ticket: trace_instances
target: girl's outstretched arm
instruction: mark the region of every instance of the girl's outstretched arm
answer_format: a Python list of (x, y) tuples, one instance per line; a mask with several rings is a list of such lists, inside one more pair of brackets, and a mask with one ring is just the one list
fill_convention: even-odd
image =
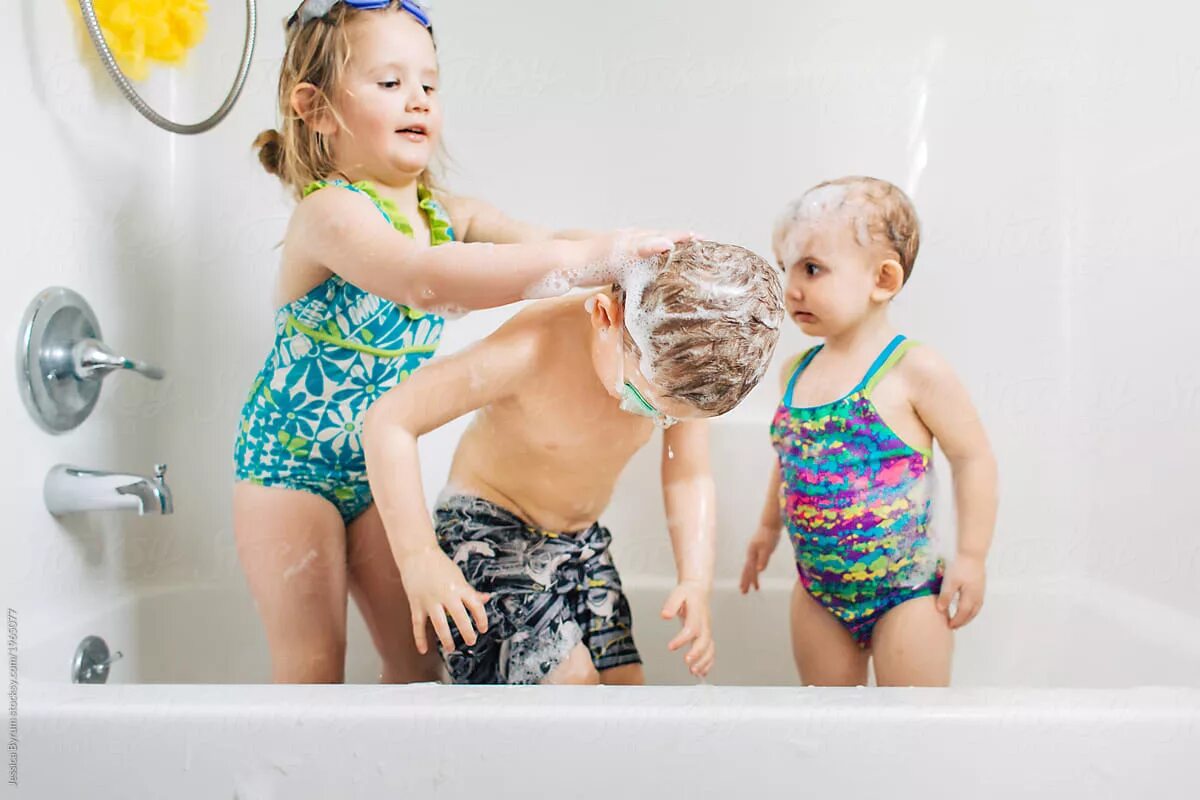
[(351, 191), (320, 191), (302, 200), (290, 222), (285, 246), (302, 262), (327, 269), (371, 293), (405, 305), (426, 310), (472, 310), (499, 306), (531, 297), (561, 294), (576, 286), (602, 285), (613, 281), (622, 260), (649, 258), (670, 250), (676, 241), (685, 241), (690, 235), (646, 232), (630, 235), (611, 234), (582, 240), (553, 239), (517, 244), (448, 243), (437, 247), (422, 247), (387, 224), (369, 198)]

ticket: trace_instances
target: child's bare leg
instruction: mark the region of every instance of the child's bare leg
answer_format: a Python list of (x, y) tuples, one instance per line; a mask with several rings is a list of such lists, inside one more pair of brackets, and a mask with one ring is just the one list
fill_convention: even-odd
[(634, 663), (606, 669), (599, 672), (599, 683), (606, 685), (645, 685), (645, 678), (643, 665)]
[(791, 604), (791, 624), (793, 651), (802, 684), (821, 686), (857, 686), (866, 684), (869, 655), (857, 645), (849, 633), (832, 614), (808, 593), (798, 580), (793, 590)]
[(277, 683), (337, 683), (343, 681), (346, 638), (346, 586), (345, 531), (341, 516), (331, 503), (308, 492), (237, 482), (233, 494), (234, 527), (238, 553), (252, 595), (265, 628), (272, 661), (272, 680)]
[(381, 683), (405, 683), (419, 681), (437, 681), (440, 677), (440, 660), (435, 649), (423, 656), (417, 651), (413, 635), (409, 602), (377, 508), (373, 505), (351, 522), (347, 531), (347, 556), (351, 593), (363, 616), (382, 661)]
[(905, 602), (886, 612), (875, 626), (872, 641), (876, 680), (878, 686), (949, 686), (953, 645), (953, 636), (945, 615), (936, 609), (936, 596), (923, 596)]
[(559, 664), (541, 683), (548, 685), (594, 685), (600, 683), (600, 677), (593, 664), (590, 652), (584, 644), (580, 643), (574, 647), (566, 659)]

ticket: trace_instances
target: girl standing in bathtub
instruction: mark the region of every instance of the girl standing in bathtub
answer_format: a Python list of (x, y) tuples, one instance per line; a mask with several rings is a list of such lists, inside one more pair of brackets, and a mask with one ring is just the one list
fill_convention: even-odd
[(285, 235), (279, 276), (275, 342), (243, 408), (235, 451), (234, 525), (240, 559), (266, 630), (276, 682), (337, 682), (343, 680), (347, 592), (355, 597), (383, 661), (382, 681), (436, 679), (436, 661), (416, 654), (406, 596), (369, 488), (360, 439), (363, 416), (372, 401), (407, 377), (435, 352), (444, 322), (436, 311), (478, 309), (514, 302), (536, 284), (570, 288), (555, 275), (591, 272), (600, 283), (608, 261), (654, 255), (672, 248), (672, 238), (656, 235), (555, 237), (542, 229), (514, 222), (482, 202), (435, 192), (428, 165), (439, 144), (442, 124), (436, 54), (428, 12), (415, 0), (306, 0), (288, 21), (279, 92), (283, 129), (264, 132), (256, 142), (263, 165), (294, 191), (299, 201)]
[[(773, 232), (776, 259), (785, 273), (787, 311), (806, 334), (824, 341), (789, 361), (781, 377), (782, 398), (770, 430), (777, 457), (759, 529), (750, 542), (741, 581), (742, 593), (755, 589), (785, 525), (794, 548), (799, 576), (790, 604), (793, 651), (802, 682), (809, 685), (864, 685), (872, 657), (877, 685), (949, 685), (954, 630), (970, 622), (983, 606), (985, 561), (992, 537), (997, 503), (997, 471), (985, 432), (969, 397), (949, 366), (936, 353), (897, 334), (888, 322), (888, 306), (909, 278), (919, 246), (918, 218), (907, 196), (892, 184), (871, 178), (849, 177), (817, 185), (788, 208)], [(959, 530), (957, 556), (945, 570), (930, 540), (932, 444), (936, 438), (952, 466)]]

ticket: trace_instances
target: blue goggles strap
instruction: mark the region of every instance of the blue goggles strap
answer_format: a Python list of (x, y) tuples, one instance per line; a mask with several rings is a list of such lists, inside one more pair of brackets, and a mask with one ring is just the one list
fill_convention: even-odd
[(427, 9), (420, 3), (413, 0), (402, 0), (402, 9), (411, 15), (427, 29), (431, 29), (431, 21)]
[[(390, 5), (393, 0), (305, 0), (288, 21), (287, 28), (297, 23), (302, 25), (312, 20), (321, 18), (328, 14), (338, 3), (343, 2), (352, 7), (364, 10), (384, 8)], [(401, 0), (402, 9), (411, 15), (427, 29), (432, 28), (428, 12), (418, 0)]]

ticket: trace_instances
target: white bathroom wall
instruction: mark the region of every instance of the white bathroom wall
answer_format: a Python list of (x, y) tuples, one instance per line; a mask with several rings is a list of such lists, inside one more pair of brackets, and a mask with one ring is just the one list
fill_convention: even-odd
[[(509, 3), (442, 2), (435, 10), (447, 111), (448, 187), (485, 198), (515, 215), (555, 226), (684, 225), (769, 255), (771, 222), (783, 203), (821, 179), (854, 172), (889, 178), (912, 193), (923, 221), (924, 243), (913, 280), (895, 306), (900, 329), (937, 347), (957, 367), (980, 407), (1002, 467), (1002, 505), (992, 561), (993, 578), (1093, 576), (1198, 612), (1200, 605), (1184, 588), (1198, 552), (1187, 532), (1187, 465), (1195, 454), (1196, 373), (1184, 350), (1196, 327), (1184, 308), (1197, 278), (1183, 263), (1200, 238), (1186, 203), (1200, 162), (1193, 140), (1200, 72), (1186, 38), (1200, 13), (1162, 0), (1141, 5), (1019, 2), (995, 9), (937, 0), (906, 4), (745, 3), (685, 2), (577, 4), (525, 0)], [(230, 261), (208, 267), (236, 277), (244, 291), (225, 298), (239, 323), (228, 328), (229, 374), (248, 381), (268, 340), (269, 245), (281, 230), (288, 206), (245, 147), (256, 131), (272, 123), (275, 68), (288, 1), (262, 3), (263, 33), (255, 78), (234, 120), (202, 143), (200, 173), (225, 186), (198, 217), (203, 240), (223, 238), (231, 223), (238, 243)], [(765, 428), (777, 388), (769, 380), (731, 417), (762, 424), (755, 447), (768, 459)], [(488, 333), (508, 311), (475, 314), (448, 326), (444, 353)], [(427, 487), (436, 492), (457, 427), (426, 442)], [(744, 514), (723, 513), (723, 538), (745, 537), (757, 512), (758, 496)], [(211, 37), (237, 42), (241, 10), (232, 2)], [(777, 363), (807, 345), (791, 328), (781, 340)], [(1146, 291), (1134, 308), (1126, 304), (1134, 277)], [(635, 473), (652, 477), (654, 453), (645, 453)], [(223, 413), (232, 425), (238, 400), (225, 400)], [(740, 488), (722, 495), (727, 507), (746, 495)], [(618, 516), (657, 515), (657, 506)]]
[[(1008, 74), (1014, 63), (1053, 54), (1055, 25), (1035, 3), (1023, 4), (994, 17), (950, 3), (895, 4), (744, 3), (734, 13), (724, 4), (618, 2), (580, 6), (546, 1), (499, 5), (447, 4), (439, 12), (450, 151), (459, 159), (453, 187), (487, 197), (517, 213), (558, 225), (681, 224), (770, 256), (770, 225), (784, 203), (821, 179), (856, 172), (888, 178), (912, 192), (925, 223), (925, 244), (912, 282), (896, 305), (897, 325), (946, 353), (975, 393), (1005, 467), (1005, 502), (993, 565), (997, 575), (1062, 575), (1067, 538), (1045, 532), (1066, 530), (1067, 507), (1043, 500), (1051, 485), (1044, 476), (1069, 472), (1062, 421), (1067, 409), (1069, 335), (1059, 314), (1071, 290), (1061, 265), (1067, 256), (1061, 236), (1033, 241), (1030, 229), (1056, 225), (1062, 202), (1052, 193), (1029, 191), (1030, 185), (1050, 186), (1065, 148), (1058, 104), (1068, 87)], [(750, 535), (761, 498), (725, 460), (721, 506), (723, 548)], [(767, 452), (766, 425), (778, 393), (774, 374), (731, 418), (759, 422), (754, 447)], [(779, 348), (778, 365), (806, 345), (797, 329), (787, 329)], [(1013, 325), (1008, 309), (1020, 306), (1023, 326)], [(454, 328), (454, 336), (476, 333), (468, 322)], [(1021, 261), (1020, 280), (1012, 280), (1012, 261)], [(748, 457), (722, 447), (727, 460)], [(655, 471), (645, 463), (639, 475), (652, 479)], [(656, 505), (631, 516), (660, 514)]]
[[(979, 158), (982, 150), (1016, 147), (1030, 159), (1028, 174), (1053, 169), (1057, 153), (1005, 106), (1034, 102), (1053, 112), (1054, 90), (1020, 83), (998, 86), (991, 109), (977, 102), (976, 85), (1009, 62), (976, 59), (991, 39), (996, 21), (958, 15), (951, 4), (927, 4), (917, 13), (879, 5), (850, 7), (825, 4), (747, 4), (733, 20), (716, 4), (699, 13), (695, 4), (679, 4), (647, 18), (636, 3), (594, 7), (586, 19), (569, 20), (560, 6), (544, 2), (528, 12), (558, 29), (576, 32), (563, 40), (511, 43), (523, 26), (496, 8), (486, 24), (464, 26), (467, 52), (480, 53), (498, 25), (506, 32), (506, 59), (522, 52), (548, 87), (523, 77), (471, 92), (472, 125), (490, 129), (469, 151), (495, 163), (550, 161), (567, 179), (545, 189), (523, 182), (524, 191), (555, 194), (553, 208), (614, 224), (633, 220), (690, 225), (769, 255), (769, 227), (782, 204), (822, 178), (861, 172), (889, 178), (913, 192), (925, 220), (926, 244), (913, 282), (897, 304), (897, 321), (905, 330), (942, 348), (977, 394), (1004, 463), (1026, 462), (1033, 447), (1041, 458), (1058, 459), (1055, 393), (1045, 415), (1032, 417), (1017, 405), (1030, 386), (1062, 393), (1065, 342), (1055, 315), (1065, 290), (1054, 271), (1045, 272), (1031, 328), (1005, 341), (1002, 308), (1015, 304), (1016, 285), (992, 285), (986, 298), (969, 291), (1006, 256), (989, 227), (1012, 224), (1008, 210), (1020, 207), (1026, 190), (1009, 164)], [(1057, 559), (1035, 560), (1019, 539), (1037, 536), (1039, 550), (1048, 547), (1038, 531), (1055, 524), (1034, 507), (1042, 484), (1035, 475), (1005, 474), (1009, 493), (1020, 500), (1005, 505), (1007, 531), (996, 550), (997, 570), (1058, 572)], [(529, 136), (516, 138), (517, 157), (504, 159), (499, 130), (542, 115), (578, 126), (547, 142)], [(778, 390), (772, 380), (734, 414), (766, 421)], [(960, 202), (965, 174), (994, 185), (991, 202), (977, 206)], [(788, 329), (779, 348), (779, 363), (806, 345), (796, 329)], [(757, 508), (746, 510), (742, 529), (722, 529), (724, 538), (748, 535)], [(513, 177), (491, 181), (477, 191), (500, 196)], [(1034, 364), (1021, 356), (1022, 346), (1037, 347), (1043, 358)], [(1052, 213), (1046, 204), (1021, 211), (1024, 218)], [(577, 169), (603, 162), (590, 179), (569, 171)], [(596, 99), (574, 89), (600, 83)], [(1022, 44), (1017, 30), (996, 49)], [(595, 35), (593, 47), (577, 40), (583, 30)], [(745, 493), (724, 494), (725, 506)]]
[[(895, 305), (896, 324), (946, 354), (978, 401), (1002, 465), (1002, 505), (991, 574), (997, 579), (1091, 576), (1200, 614), (1188, 581), (1198, 559), (1188, 515), (1200, 376), (1189, 354), (1198, 327), (1187, 311), (1198, 279), (1189, 262), (1200, 241), (1189, 202), (1200, 162), (1194, 142), (1200, 70), (1187, 38), (1200, 12), (1160, 0), (1139, 5), (1015, 2), (995, 9), (940, 0), (856, 4), (618, 0), (591, 4), (531, 0), (497, 3), (445, 0), (435, 8), (447, 111), (448, 187), (487, 199), (514, 215), (555, 226), (684, 225), (769, 255), (770, 224), (781, 205), (821, 179), (854, 172), (889, 178), (912, 192), (924, 224), (924, 243), (912, 282)], [(14, 350), (17, 323), (28, 300), (46, 284), (68, 284), (92, 300), (109, 340), (169, 369), (169, 380), (157, 386), (126, 376), (111, 378), (96, 415), (78, 431), (54, 439), (35, 429), (12, 386), (0, 392), (13, 454), (1, 469), (9, 518), (1, 599), (36, 621), (22, 633), (144, 585), (217, 580), (242, 590), (229, 524), (230, 451), (238, 408), (272, 338), (272, 280), (290, 203), (278, 183), (259, 168), (249, 144), (260, 129), (276, 124), (275, 85), (289, 0), (260, 0), (260, 45), (244, 98), (227, 121), (213, 132), (190, 140), (160, 133), (132, 112), (78, 47), (65, 0), (20, 0), (2, 12), (0, 60), (9, 76), (10, 205), (2, 219), (9, 265), (0, 346)], [(45, 469), (57, 461), (148, 471), (156, 459), (168, 461), (178, 514), (165, 519), (95, 516), (61, 525), (45, 516), (39, 492)], [(242, 45), (243, 3), (211, 3), (209, 36), (184, 69), (151, 80), (145, 95), (186, 121), (205, 115), (225, 96)], [(721, 493), (723, 546), (737, 549), (757, 518), (759, 492), (725, 481)], [(761, 459), (770, 459), (765, 427), (776, 395), (773, 377), (730, 417)], [(448, 326), (445, 352), (483, 336), (510, 312), (473, 314)], [(459, 424), (423, 444), (430, 494), (444, 475)], [(662, 512), (625, 482), (618, 494), (616, 520), (654, 519)], [(779, 363), (807, 344), (790, 328), (779, 347)], [(637, 555), (647, 566), (667, 554), (660, 539)], [(653, 476), (653, 453), (645, 453), (630, 474)], [(745, 455), (723, 445), (722, 469)]]
[[(158, 385), (128, 374), (108, 378), (94, 415), (77, 430), (55, 437), (41, 431), (25, 411), (11, 369), (0, 387), (0, 413), (3, 417), (7, 458), (0, 464), (5, 521), (0, 563), (0, 604), (17, 610), (21, 648), (51, 636), (69, 621), (113, 603), (170, 556), (182, 518), (96, 515), (58, 523), (45, 512), (41, 480), (55, 462), (151, 474), (155, 462), (168, 462), (172, 484), (186, 473), (184, 454), (167, 446), (164, 434), (175, 425), (172, 396), (178, 372), (175, 285), (187, 266), (191, 227), (190, 196), (180, 192), (190, 168), (182, 142), (152, 128), (121, 100), (93, 57), (86, 57), (70, 3), (53, 0), (16, 0), (0, 10), (0, 62), (5, 78), (5, 122), (2, 138), (6, 172), (5, 201), (0, 221), (5, 268), (0, 303), (0, 349), (13, 364), (22, 314), (38, 292), (52, 285), (68, 286), (84, 295), (98, 316), (105, 339), (123, 353), (166, 367), (172, 378)], [(159, 73), (145, 88), (166, 111), (173, 105), (171, 76)], [(62, 653), (62, 677), (72, 654)]]
[[(1199, 553), (1187, 503), (1200, 442), (1195, 421), (1199, 372), (1189, 352), (1200, 326), (1188, 311), (1200, 279), (1190, 265), (1200, 240), (1192, 198), (1200, 167), (1195, 135), (1200, 96), (1200, 58), (1188, 42), (1200, 12), (1174, 3), (1012, 3), (996, 8), (949, 2), (843, 4), (760, 2), (729, 4), (695, 2), (568, 4), (547, 1), (506, 4), (445, 3), (438, 9), (451, 152), (459, 158), (451, 185), (550, 224), (656, 224), (689, 226), (769, 255), (770, 223), (783, 203), (821, 179), (855, 172), (887, 177), (911, 192), (923, 220), (924, 242), (913, 280), (895, 305), (899, 328), (941, 350), (958, 369), (981, 409), (1000, 462), (1002, 504), (990, 574), (998, 580), (1084, 576), (1200, 614), (1191, 584)], [(739, 516), (727, 511), (748, 496), (728, 467), (721, 537), (748, 536), (759, 498)], [(733, 417), (760, 420), (764, 432), (777, 387), (767, 381)], [(785, 332), (777, 362), (805, 345), (795, 329)], [(468, 319), (451, 330), (464, 340), (484, 330)]]
[[(818, 180), (845, 173), (868, 173), (891, 179), (912, 192), (924, 220), (925, 242), (912, 283), (895, 306), (897, 324), (947, 354), (977, 398), (1003, 466), (1003, 503), (994, 561), (996, 574), (1052, 577), (1085, 568), (1079, 557), (1081, 471), (1088, 462), (1074, 427), (1072, 381), (1085, 380), (1072, 353), (1082, 339), (1073, 262), (1075, 148), (1080, 129), (1078, 88), (1101, 55), (1086, 37), (1068, 34), (1076, 12), (1026, 2), (995, 13), (934, 1), (907, 8), (761, 2), (740, 5), (734, 18), (722, 4), (614, 2), (587, 6), (532, 0), (511, 4), (440, 3), (435, 19), (443, 65), (450, 190), (478, 194), (515, 215), (552, 225), (682, 224), (769, 255), (769, 225), (782, 204)], [(175, 437), (188, 438), (197, 475), (179, 490), (209, 500), (190, 556), (199, 571), (237, 577), (228, 555), (227, 481), (229, 440), (243, 392), (271, 341), (271, 282), (289, 203), (280, 186), (259, 168), (249, 145), (255, 133), (275, 123), (275, 85), (288, 1), (260, 3), (259, 56), (241, 105), (217, 131), (186, 143), (196, 158), (196, 247), (175, 288), (191, 318), (185, 343), (191, 389), (180, 396), (194, 425), (173, 427)], [(242, 5), (212, 7), (210, 36), (194, 58), (180, 105), (199, 113), (222, 98), (241, 43)], [(454, 321), (445, 336), (446, 352), (483, 335), (510, 312), (498, 310)], [(733, 418), (762, 421), (763, 433), (750, 446), (767, 458), (766, 420), (774, 400), (774, 381), (767, 381)], [(425, 443), (428, 494), (437, 492), (458, 427)], [(778, 361), (805, 346), (797, 330), (787, 330)]]
[(1068, 555), (1119, 592), (1135, 592), (1200, 615), (1200, 598), (1195, 589), (1200, 553), (1194, 498), (1200, 452), (1200, 361), (1195, 357), (1200, 325), (1195, 309), (1200, 290), (1200, 219), (1197, 215), (1196, 188), (1200, 183), (1200, 141), (1197, 136), (1200, 106), (1200, 57), (1192, 34), (1200, 20), (1196, 6), (1159, 3), (1128, 8), (1106, 3), (1097, 13), (1078, 17), (1076, 37), (1090, 46), (1071, 62), (1070, 137), (1075, 144), (1066, 156), (1062, 184), (1064, 241), (1069, 242), (1073, 285), (1069, 313), (1073, 320), (1072, 357), (1078, 377), (1072, 387), (1073, 422), (1070, 441), (1079, 463), (1074, 549)]

